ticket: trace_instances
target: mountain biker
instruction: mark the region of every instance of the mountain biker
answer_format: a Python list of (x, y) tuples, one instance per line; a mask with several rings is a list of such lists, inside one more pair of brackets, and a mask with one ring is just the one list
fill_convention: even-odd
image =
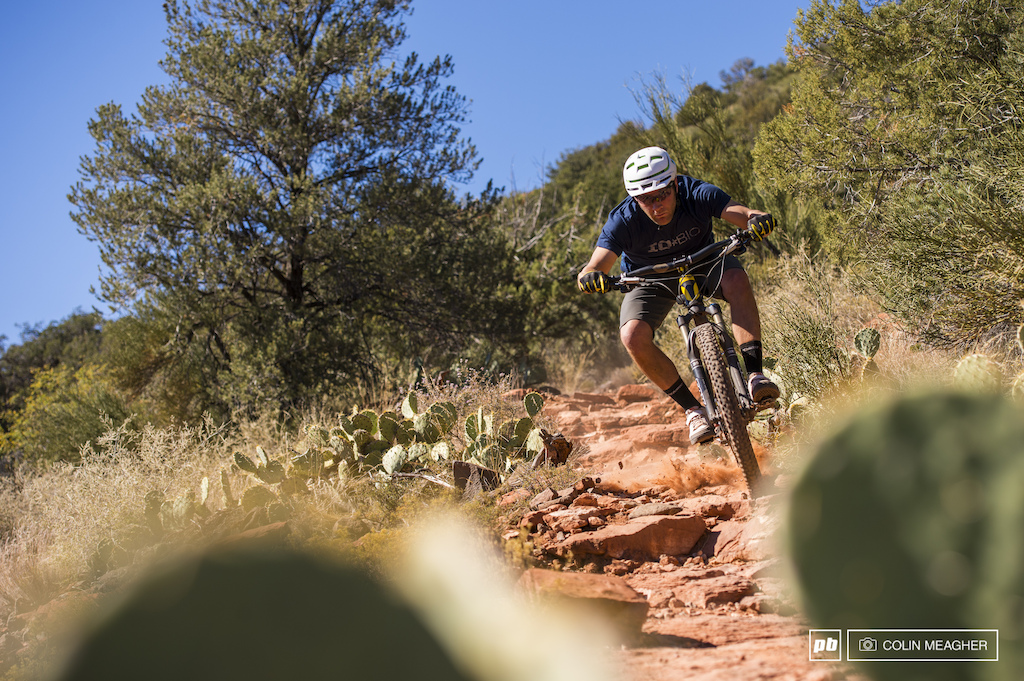
[[(578, 276), (578, 288), (585, 293), (605, 293), (612, 287), (607, 275), (620, 255), (623, 274), (642, 266), (659, 263), (694, 253), (713, 242), (712, 217), (749, 230), (757, 241), (769, 236), (776, 223), (772, 215), (736, 204), (723, 190), (709, 183), (679, 173), (665, 149), (648, 146), (633, 153), (624, 164), (623, 179), (628, 196), (612, 210), (600, 234), (593, 255)], [(636, 287), (625, 294), (620, 310), (620, 339), (634, 361), (647, 377), (685, 410), (692, 444), (711, 441), (714, 435), (705, 411), (682, 380), (674, 363), (654, 342), (654, 335), (675, 303), (678, 290), (670, 292), (658, 284)], [(731, 255), (724, 260), (724, 269), (708, 274), (712, 285), (718, 284), (711, 296), (725, 299), (731, 306), (733, 330), (748, 376), (751, 397), (754, 403), (779, 397), (779, 388), (764, 376), (759, 313), (747, 274), (736, 257)]]

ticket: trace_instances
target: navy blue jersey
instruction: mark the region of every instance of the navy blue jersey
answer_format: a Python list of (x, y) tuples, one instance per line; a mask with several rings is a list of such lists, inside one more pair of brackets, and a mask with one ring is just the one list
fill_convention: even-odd
[(724, 191), (712, 184), (680, 174), (677, 178), (677, 205), (671, 223), (660, 227), (648, 217), (632, 197), (627, 197), (611, 211), (598, 239), (597, 246), (607, 249), (622, 257), (622, 272), (627, 273), (636, 268), (669, 260), (695, 252), (712, 240), (712, 218), (720, 218), (723, 210), (731, 199)]

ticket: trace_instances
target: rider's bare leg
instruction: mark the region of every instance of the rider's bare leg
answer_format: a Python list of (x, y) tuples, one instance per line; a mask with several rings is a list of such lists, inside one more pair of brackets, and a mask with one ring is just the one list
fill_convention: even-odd
[(680, 378), (677, 368), (670, 358), (659, 348), (653, 342), (654, 332), (651, 326), (646, 322), (639, 320), (628, 320), (620, 329), (620, 339), (633, 360), (645, 375), (659, 388), (666, 390), (675, 384)]
[(654, 331), (648, 323), (640, 320), (629, 320), (620, 329), (620, 338), (632, 358), (645, 375), (686, 411), (690, 444), (705, 443), (714, 438), (714, 431), (707, 419), (705, 412), (679, 375), (677, 368), (670, 358), (653, 343)]

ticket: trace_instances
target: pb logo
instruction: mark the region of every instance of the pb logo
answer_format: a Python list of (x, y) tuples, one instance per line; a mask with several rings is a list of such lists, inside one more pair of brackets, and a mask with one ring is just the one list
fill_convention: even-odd
[(838, 639), (831, 637), (826, 637), (828, 638), (815, 640), (814, 645), (813, 653), (830, 652), (834, 652), (838, 650)]
[(809, 630), (809, 659), (813, 661), (842, 661), (841, 641), (842, 630)]

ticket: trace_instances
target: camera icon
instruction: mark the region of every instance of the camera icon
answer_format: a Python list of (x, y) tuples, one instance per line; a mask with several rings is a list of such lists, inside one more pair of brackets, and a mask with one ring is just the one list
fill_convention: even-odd
[(863, 652), (873, 652), (877, 650), (877, 641), (870, 637), (866, 637), (860, 639), (858, 643), (858, 649)]

